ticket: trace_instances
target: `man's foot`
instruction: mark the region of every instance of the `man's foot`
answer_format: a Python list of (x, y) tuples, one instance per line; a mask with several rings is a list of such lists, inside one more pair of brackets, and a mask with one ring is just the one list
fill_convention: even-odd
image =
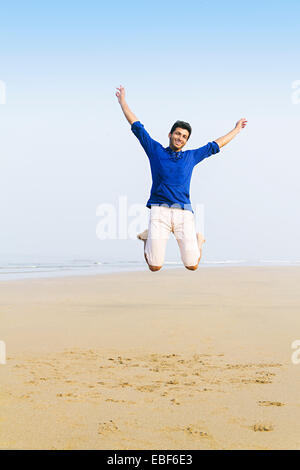
[(200, 251), (200, 256), (199, 261), (200, 261), (202, 254), (202, 246), (205, 242), (206, 241), (205, 239), (201, 233), (197, 233), (196, 235), (197, 235), (198, 246)]
[(143, 241), (146, 241), (148, 237), (148, 229), (145, 230), (141, 233), (137, 235), (137, 238)]
[(148, 237), (148, 229), (145, 230), (141, 233), (137, 235), (137, 238), (142, 241), (144, 242), (144, 256), (147, 263), (148, 265), (148, 262), (145, 251), (147, 239)]

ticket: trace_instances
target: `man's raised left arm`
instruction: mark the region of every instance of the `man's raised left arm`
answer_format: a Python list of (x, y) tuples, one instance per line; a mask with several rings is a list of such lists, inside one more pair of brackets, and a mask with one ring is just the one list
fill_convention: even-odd
[(220, 149), (222, 147), (231, 141), (241, 130), (242, 129), (246, 126), (247, 122), (246, 118), (241, 118), (236, 124), (235, 128), (225, 135), (219, 138), (214, 140), (219, 146)]

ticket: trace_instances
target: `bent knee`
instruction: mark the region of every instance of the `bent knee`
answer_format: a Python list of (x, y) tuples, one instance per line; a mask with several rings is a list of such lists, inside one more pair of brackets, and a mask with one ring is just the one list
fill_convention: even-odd
[(150, 270), (154, 272), (154, 271), (158, 271), (163, 267), (161, 266), (156, 266), (148, 265)]
[(197, 265), (191, 266), (185, 266), (186, 268), (193, 271), (197, 270), (198, 266), (198, 263)]

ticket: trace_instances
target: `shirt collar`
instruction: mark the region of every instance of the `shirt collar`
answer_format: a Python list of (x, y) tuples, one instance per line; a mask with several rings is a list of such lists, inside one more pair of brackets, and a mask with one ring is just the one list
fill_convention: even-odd
[(183, 153), (181, 150), (177, 152), (176, 151), (171, 149), (170, 146), (166, 147), (165, 149), (170, 155), (171, 156), (177, 158), (181, 158)]

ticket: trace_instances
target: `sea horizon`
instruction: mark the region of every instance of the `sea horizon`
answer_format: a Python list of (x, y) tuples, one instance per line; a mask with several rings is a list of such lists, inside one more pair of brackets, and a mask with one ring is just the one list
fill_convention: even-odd
[[(0, 281), (36, 278), (79, 276), (116, 273), (123, 272), (142, 271), (146, 269), (145, 261), (137, 260), (125, 260), (103, 261), (91, 258), (64, 258), (42, 257), (35, 257), (19, 260), (9, 260), (6, 255), (6, 262), (0, 257)], [(201, 265), (205, 267), (252, 266), (300, 266), (300, 260), (266, 259), (249, 260), (245, 259), (213, 259), (201, 261)], [(163, 266), (173, 269), (183, 267), (181, 260), (166, 260)]]

